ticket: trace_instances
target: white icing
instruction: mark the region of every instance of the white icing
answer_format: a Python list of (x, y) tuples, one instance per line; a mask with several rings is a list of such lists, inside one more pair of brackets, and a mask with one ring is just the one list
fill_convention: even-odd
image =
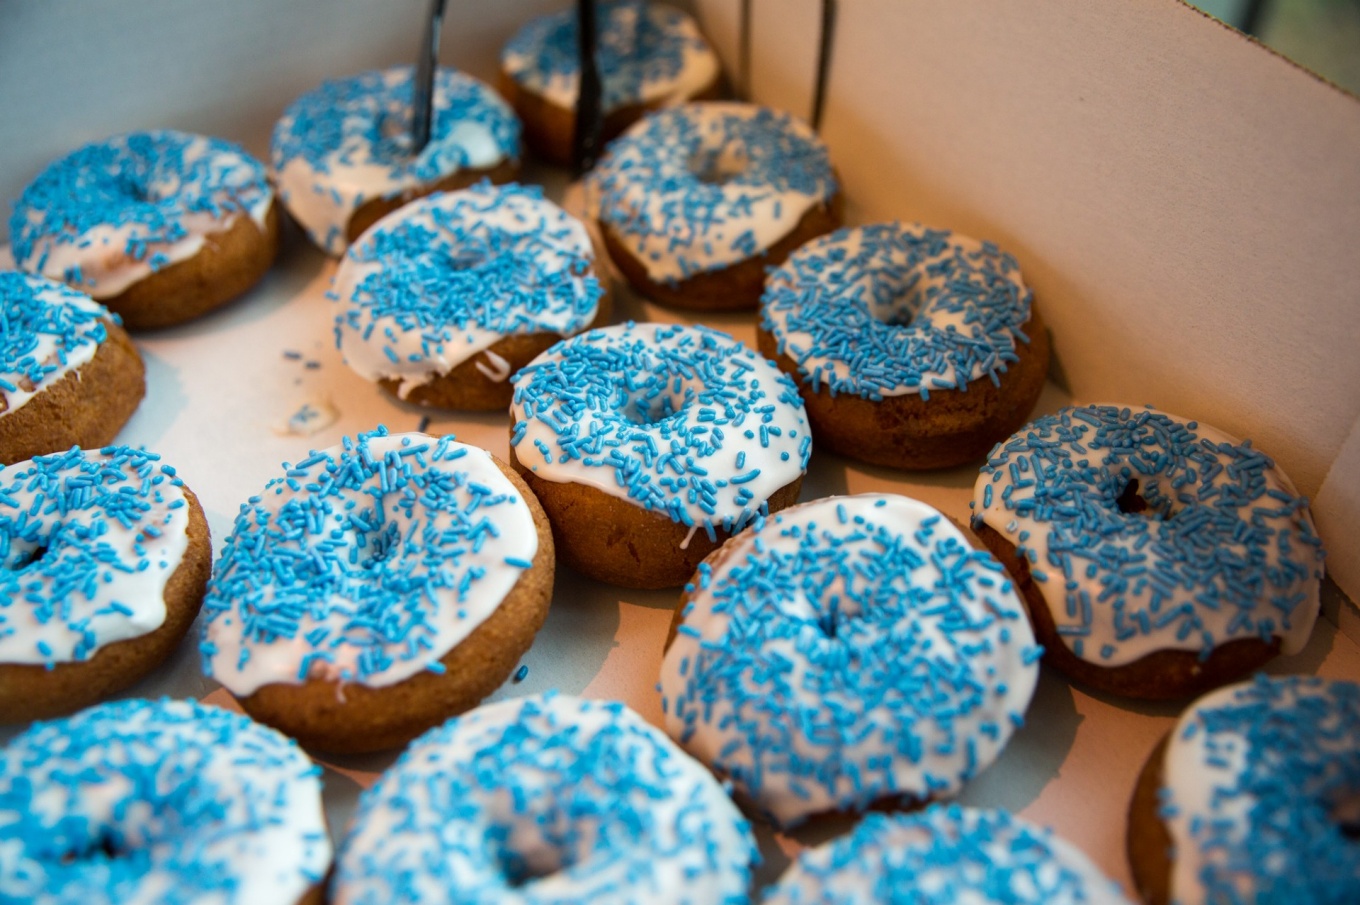
[[(1110, 667), (1128, 664), (1158, 650), (1201, 651), (1205, 646), (1205, 636), (1198, 630), (1177, 638), (1181, 623), (1151, 624), (1136, 631), (1120, 631), (1116, 621), (1121, 615), (1110, 606), (1089, 606), (1090, 623), (1083, 620), (1083, 613), (1067, 604), (1069, 594), (1085, 595), (1094, 602), (1106, 593), (1108, 574), (1094, 568), (1077, 570), (1065, 577), (1051, 565), (1049, 542), (1052, 525), (1014, 510), (1017, 503), (1033, 497), (1035, 486), (1026, 474), (1015, 474), (1009, 469), (984, 469), (974, 486), (973, 515), (1017, 547), (1032, 552), (1031, 566), (1046, 572), (1047, 580), (1035, 581), (1064, 644), (1075, 653), (1074, 641), (1082, 641), (1079, 656), (1090, 662)], [(1126, 598), (1146, 608), (1154, 592), (1163, 596), (1156, 612), (1169, 613), (1191, 607), (1215, 647), (1235, 638), (1258, 637), (1255, 633), (1230, 630), (1239, 614), (1234, 607), (1209, 608), (1197, 605), (1198, 588), (1184, 585), (1153, 587), (1149, 582), (1127, 582)], [(1310, 566), (1284, 597), (1303, 596), (1280, 631), (1281, 651), (1287, 655), (1300, 653), (1310, 637), (1319, 609), (1321, 565)], [(1287, 475), (1276, 466), (1262, 471), (1266, 489), (1295, 499), (1299, 495)], [(1193, 430), (1201, 444), (1238, 446), (1242, 441), (1200, 421)], [(1140, 471), (1137, 457), (1130, 457), (1122, 467), (1142, 485), (1167, 478), (1155, 470), (1160, 463), (1153, 459), (1153, 472)], [(1134, 538), (1120, 538), (1132, 563), (1154, 554), (1149, 548), (1135, 548)], [(1303, 528), (1308, 536), (1317, 537), (1311, 516), (1306, 507), (1294, 517), (1293, 528)], [(1284, 558), (1277, 544), (1268, 544), (1263, 552), (1271, 569)], [(1244, 545), (1224, 545), (1223, 554), (1240, 556), (1247, 551)], [(1233, 483), (1225, 469), (1211, 481), (1215, 486)], [(1243, 518), (1250, 522), (1255, 501), (1244, 506)], [(1063, 628), (1090, 630), (1082, 636), (1064, 633)], [(1159, 413), (1185, 425), (1191, 420)], [(984, 505), (984, 495), (989, 485), (991, 505)]]
[[(162, 177), (145, 185), (147, 200), (160, 206), (166, 216), (174, 218), (183, 229), (183, 237), (168, 242), (151, 238), (146, 226), (135, 222), (97, 225), (78, 234), (65, 233), (35, 239), (30, 254), (17, 262), (23, 269), (39, 272), (54, 280), (64, 280), (77, 269), (81, 278), (73, 285), (99, 300), (115, 297), (154, 272), (197, 255), (209, 238), (230, 231), (240, 214), (236, 209), (220, 214), (188, 209), (179, 198), (230, 198), (243, 207), (263, 234), (273, 197), (260, 163), (221, 142), (211, 142), (205, 137), (167, 130), (145, 134), (184, 141), (183, 159), (186, 166), (210, 159), (213, 181), (199, 184), (184, 184), (173, 169), (152, 170)], [(110, 139), (106, 144), (128, 155), (127, 135)], [(41, 212), (30, 213), (31, 222), (37, 222)], [(129, 254), (130, 244), (141, 249), (137, 254)]]
[[(0, 663), (47, 664), (87, 660), (109, 644), (145, 635), (162, 626), (166, 617), (165, 588), (188, 548), (189, 507), (183, 490), (146, 455), (117, 449), (113, 455), (76, 450), (44, 458), (41, 470), (30, 460), (0, 469), (0, 544), (4, 545), (2, 582), (7, 599), (0, 603)], [(112, 497), (127, 523), (109, 516), (103, 497)], [(138, 501), (136, 511), (126, 504), (128, 493)]]
[[(324, 506), (322, 528), (287, 539), (269, 538), (274, 555), (325, 557), (333, 584), (329, 596), (320, 591), (299, 616), (293, 636), (245, 639), (241, 620), (267, 610), (285, 594), (296, 600), (300, 589), (263, 585), (246, 598), (221, 600), (241, 577), (231, 558), (233, 545), (250, 545), (264, 538), (242, 533), (265, 519), (274, 526), (285, 505), (311, 494), (303, 478), (294, 492), (285, 481), (273, 481), (253, 507), (246, 506), (214, 575), (206, 607), (211, 614), (205, 629), (207, 671), (233, 694), (246, 697), (269, 683), (302, 684), (308, 677), (353, 682), (371, 687), (388, 687), (430, 668), (482, 624), (500, 605), (525, 570), (506, 561), (532, 562), (538, 550), (537, 530), (529, 506), (485, 450), (416, 433), (367, 437), (368, 457), (377, 463), (412, 446), (427, 446), (422, 463), (412, 460), (412, 466), (455, 477), (450, 486), (459, 504), (459, 513), (430, 509), (418, 499), (409, 508), (403, 504), (414, 488), (406, 486), (383, 490), (376, 475), (359, 487), (339, 486), (318, 503)], [(419, 644), (413, 636), (387, 641), (356, 621), (362, 602), (356, 596), (382, 578), (377, 573), (387, 570), (422, 582), (411, 594), (421, 600)], [(380, 506), (382, 525), (398, 539), (394, 554), (366, 571), (357, 561), (373, 553), (358, 548), (349, 520), (356, 512), (375, 519), (374, 506)], [(460, 535), (482, 519), (492, 519), (495, 533), (485, 532), (477, 549), (466, 543), (440, 560), (429, 559), (438, 537)], [(316, 481), (333, 465), (359, 456), (338, 446), (313, 454), (307, 472)], [(494, 505), (476, 505), (475, 484), (507, 499)], [(372, 670), (360, 669), (360, 656), (373, 656), (375, 647), (383, 652), (384, 667)], [(460, 589), (461, 577), (482, 570), (470, 590)], [(326, 636), (319, 646), (308, 639), (317, 631)], [(328, 544), (324, 554), (313, 549), (323, 538)]]
[[(585, 328), (596, 316), (600, 291), (596, 280), (583, 268), (592, 262), (595, 250), (583, 225), (552, 202), (517, 188), (483, 185), (417, 200), (382, 219), (362, 235), (340, 261), (331, 291), (344, 308), (336, 321), (337, 343), (347, 364), (366, 380), (396, 379), (400, 399), (480, 353), (488, 360), (475, 366), (490, 379), (499, 383), (511, 377), (510, 363), (488, 349), (505, 336), (550, 333), (571, 336)], [(416, 276), (403, 286), (385, 286), (381, 303), (375, 302), (365, 281), (378, 280), (394, 271), (393, 254), (404, 272), (427, 266), (433, 274), (457, 259), (467, 259), (459, 267), (466, 273), (509, 253), (511, 245), (515, 254), (531, 255), (509, 295), (487, 300), (476, 296), (451, 300), (444, 297), (450, 290)], [(374, 255), (375, 243), (408, 230), (430, 230), (429, 244)], [(463, 322), (441, 319), (454, 311)], [(468, 292), (487, 290), (482, 284)]]
[[(1116, 884), (1107, 878), (1082, 851), (1059, 837), (1019, 819), (978, 809), (933, 807), (923, 812), (907, 815), (872, 815), (846, 837), (803, 851), (762, 900), (765, 905), (812, 905), (816, 903), (884, 903), (885, 887), (898, 892), (908, 880), (915, 895), (902, 901), (931, 905), (1132, 905)], [(966, 858), (952, 857), (961, 836), (973, 840), (976, 850), (966, 850)], [(885, 863), (895, 864), (892, 886), (885, 875)], [(988, 828), (978, 830), (984, 820)]]
[[(803, 404), (789, 380), (772, 363), (725, 334), (705, 328), (627, 323), (594, 330), (549, 348), (515, 376), (516, 392), (511, 406), (512, 445), (521, 464), (545, 481), (582, 484), (645, 508), (652, 508), (688, 525), (746, 524), (776, 491), (800, 477), (805, 471), (810, 434)], [(711, 513), (691, 490), (665, 491), (668, 509), (645, 505), (630, 496), (630, 486), (620, 482), (618, 469), (601, 461), (613, 445), (596, 455), (567, 455), (554, 424), (566, 420), (555, 399), (540, 395), (535, 380), (551, 384), (571, 355), (601, 349), (629, 349), (631, 373), (605, 373), (599, 369), (567, 379), (570, 384), (589, 379), (615, 384), (609, 395), (613, 402), (626, 393), (625, 385), (639, 386), (650, 374), (662, 374), (664, 362), (693, 358), (702, 364), (741, 361), (743, 369), (727, 364), (729, 385), (736, 395), (763, 393), (754, 405), (773, 407), (769, 414), (736, 418), (736, 411), (715, 402), (700, 404), (695, 397), (716, 388), (705, 385), (702, 367), (670, 381), (665, 394), (676, 411), (662, 423), (643, 424), (631, 421), (623, 410), (580, 412), (579, 432), (583, 436), (604, 430), (632, 457), (643, 460), (635, 445), (649, 442), (659, 455), (671, 450), (681, 458), (695, 456), (712, 486)], [(685, 472), (685, 467), (658, 465), (654, 457), (641, 466), (655, 488)], [(679, 437), (697, 434), (718, 447), (708, 453), (687, 447)], [(757, 469), (759, 474), (748, 480), (732, 481)], [(718, 441), (712, 427), (721, 426), (723, 439)], [(546, 447), (550, 461), (539, 451)]]
[[(334, 257), (343, 253), (348, 242), (345, 231), (352, 216), (368, 200), (395, 197), (465, 170), (488, 169), (513, 156), (492, 125), (476, 117), (457, 121), (442, 135), (434, 135), (420, 154), (401, 164), (374, 157), (373, 134), (380, 129), (389, 141), (409, 143), (409, 100), (393, 90), (411, 79), (411, 67), (394, 67), (375, 74), (383, 91), (355, 93), (347, 107), (333, 110), (340, 138), (319, 160), (303, 152), (280, 162), (279, 134), (297, 128), (292, 107), (276, 125), (273, 156), (275, 180), (286, 207), (321, 249)], [(433, 109), (436, 120), (455, 113), (454, 97), (471, 93), (501, 118), (514, 119), (509, 107), (488, 86), (461, 72), (439, 68), (434, 85)]]
[[(655, 905), (733, 902), (746, 898), (746, 867), (755, 855), (747, 824), (711, 774), (623, 705), (552, 695), (508, 700), (481, 706), (414, 741), (402, 759), (363, 797), (355, 826), (342, 847), (332, 888), (335, 905), (393, 900), (446, 901), (451, 890), (473, 891), (468, 900), (524, 905), (537, 902), (646, 902)], [(534, 877), (518, 889), (496, 871), (506, 849), (528, 863)], [(578, 773), (581, 787), (599, 796), (598, 808), (582, 807), (563, 782)], [(533, 739), (534, 762), (518, 754), (527, 737)], [(599, 843), (621, 850), (613, 857), (593, 848)], [(611, 777), (620, 773), (639, 777), (622, 785)], [(440, 875), (408, 866), (437, 864)], [(449, 802), (450, 785), (461, 792)]]
[[(666, 53), (679, 55), (678, 69), (672, 73), (660, 72), (644, 63), (632, 62), (621, 70), (606, 67), (600, 72), (603, 113), (631, 105), (668, 106), (685, 102), (715, 82), (719, 73), (719, 63), (693, 18), (664, 4), (607, 3), (598, 7), (599, 44), (616, 46), (618, 56), (626, 60), (636, 52), (640, 16), (646, 15), (650, 27), (663, 33)], [(524, 28), (534, 32), (533, 41), (514, 39), (502, 52), (501, 66), (516, 82), (559, 108), (574, 111), (579, 94), (579, 66), (569, 71), (546, 71), (538, 64), (545, 40), (578, 14), (574, 8), (531, 23)]]
[[(191, 900), (206, 905), (292, 905), (324, 878), (333, 856), (322, 807), (320, 773), (291, 740), (244, 717), (186, 701), (119, 702), (87, 710), (68, 721), (38, 724), (0, 755), (0, 786), (20, 778), (35, 791), (26, 804), (28, 827), (49, 827), (53, 839), (69, 835), (54, 828), (75, 825), (118, 829), (123, 845), (138, 849), (149, 861), (145, 872), (134, 879), (128, 870), (117, 871), (116, 902), (137, 905)], [(24, 852), (19, 839), (0, 842), (0, 900), (38, 905), (101, 901), (116, 890), (95, 888), (112, 876), (92, 854), (85, 864), (52, 864), (63, 842), (48, 840), (46, 853)], [(106, 725), (79, 731), (86, 746), (78, 749), (62, 738), (70, 721), (92, 727), (97, 720)], [(201, 871), (198, 876), (182, 876), (186, 860)], [(214, 876), (210, 869), (230, 864), (231, 876)], [(197, 812), (177, 812), (168, 806), (175, 802)], [(26, 796), (11, 794), (3, 799), (14, 803)], [(0, 825), (12, 825), (0, 812)]]
[[(4, 321), (0, 325), (0, 342), (4, 347), (6, 361), (0, 363), (0, 381), (12, 388), (0, 385), (0, 393), (5, 405), (0, 417), (13, 414), (45, 389), (55, 384), (67, 374), (82, 367), (94, 358), (101, 340), (97, 338), (105, 329), (100, 322), (113, 320), (108, 311), (85, 295), (40, 277), (13, 274), (4, 276), (5, 281), (22, 281), (25, 287), (16, 294), (0, 293), (0, 306), (4, 313)], [(36, 304), (67, 308), (86, 316), (84, 324), (75, 325), (73, 315), (53, 313), (50, 317), (57, 323), (71, 325), (78, 340), (72, 344), (70, 336), (55, 332), (39, 331), (23, 336), (10, 334), (10, 330), (18, 330), (23, 308)], [(37, 382), (30, 379), (30, 371), (16, 369), (20, 362), (37, 362), (45, 371)], [(41, 321), (49, 319), (40, 315), (34, 319)]]
[[(818, 177), (781, 192), (740, 176), (765, 156), (748, 156), (748, 146), (731, 143), (727, 135), (731, 121), (764, 119), (810, 149), (803, 157), (809, 159), (826, 152), (810, 126), (793, 117), (753, 105), (709, 102), (685, 104), (642, 119), (615, 141), (590, 177), (602, 223), (657, 282), (672, 282), (737, 263), (759, 254), (792, 232), (804, 215), (816, 205), (826, 203), (837, 191), (828, 163), (812, 166)], [(673, 139), (674, 124), (682, 122), (697, 138), (697, 147)], [(697, 166), (732, 177), (724, 182), (702, 182), (693, 170)], [(691, 215), (697, 210), (703, 219)]]
[[(792, 825), (818, 813), (866, 804), (865, 789), (876, 789), (882, 798), (901, 793), (950, 795), (962, 785), (964, 776), (990, 764), (1005, 746), (1033, 695), (1038, 673), (1033, 636), (1018, 596), (1001, 569), (971, 571), (968, 595), (956, 595), (975, 630), (942, 625), (937, 608), (954, 595), (943, 590), (959, 577), (945, 578), (931, 553), (944, 541), (973, 550), (953, 524), (924, 503), (894, 495), (867, 494), (822, 499), (785, 509), (729, 541), (707, 579), (690, 594), (684, 625), (665, 654), (659, 677), (667, 731), (700, 760), (721, 769), (781, 825)], [(787, 727), (776, 750), (756, 751), (741, 723), (752, 714), (725, 695), (694, 685), (702, 658), (716, 657), (731, 643), (731, 597), (715, 611), (716, 592), (742, 594), (732, 570), (757, 563), (792, 562), (809, 532), (847, 539), (837, 550), (848, 563), (883, 549), (865, 526), (887, 527), (898, 545), (920, 550), (922, 563), (910, 576), (911, 587), (936, 595), (893, 624), (890, 630), (914, 641), (901, 655), (966, 665), (972, 680), (989, 685), (983, 704), (970, 710), (951, 700), (951, 717), (935, 724), (919, 718), (912, 729), (921, 739), (922, 756), (914, 761), (894, 751), (902, 729), (904, 692), (877, 681), (871, 662), (834, 696), (823, 689), (817, 698), (786, 702), (753, 683), (749, 689), (768, 718)], [(838, 600), (840, 616), (861, 626), (878, 625), (883, 619), (857, 620), (862, 602), (881, 600), (882, 589), (901, 576), (876, 573), (868, 558), (855, 571), (863, 580), (848, 588), (842, 574), (810, 577), (818, 592), (815, 599), (804, 582), (794, 596), (770, 601), (787, 625), (816, 623), (827, 601)], [(775, 671), (788, 664), (788, 688), (810, 690), (806, 635), (792, 631), (749, 639), (752, 654)], [(857, 765), (859, 769), (800, 776), (787, 769), (791, 759)], [(799, 715), (816, 712), (838, 714), (835, 731), (828, 726), (806, 727)], [(847, 631), (844, 638), (826, 643), (868, 646), (868, 638)], [(742, 776), (760, 776), (758, 790), (741, 783)], [(959, 739), (972, 740), (971, 752)]]

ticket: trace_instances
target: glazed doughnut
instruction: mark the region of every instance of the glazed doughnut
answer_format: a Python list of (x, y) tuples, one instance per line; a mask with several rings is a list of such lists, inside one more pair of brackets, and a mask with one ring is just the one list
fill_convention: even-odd
[(530, 491), (507, 468), (481, 449), (420, 434), (389, 435), (381, 428), (293, 464), (241, 509), (218, 563), (205, 600), (204, 669), (237, 698), (247, 713), (311, 746), (335, 752), (375, 751), (400, 745), (455, 713), (469, 709), (508, 678), (545, 618), (551, 596), (554, 561), (550, 529)]
[(337, 343), (348, 366), (399, 399), (440, 408), (505, 411), (512, 398), (511, 376), (553, 343), (607, 319), (603, 288), (593, 272), (594, 250), (584, 225), (544, 198), (538, 187), (480, 185), (419, 200), (385, 217), (349, 248), (336, 273), (331, 294), (343, 307), (336, 323)]
[[(609, 141), (650, 110), (717, 95), (720, 81), (719, 61), (690, 16), (667, 5), (636, 0), (617, 0), (599, 5), (596, 60), (601, 82), (602, 141)], [(501, 53), (500, 88), (524, 123), (526, 145), (540, 158), (562, 165), (571, 163), (580, 76), (578, 13), (573, 9), (532, 19), (517, 32)]]
[(1039, 652), (1010, 579), (991, 555), (973, 548), (953, 524), (927, 505), (901, 496), (870, 494), (828, 498), (785, 509), (733, 538), (702, 563), (681, 600), (682, 617), (661, 666), (660, 688), (667, 732), (782, 828), (827, 811), (859, 811), (876, 804), (905, 804), (949, 795), (992, 762), (1020, 724), (1035, 687)]
[(952, 467), (978, 458), (1024, 423), (1044, 386), (1049, 360), (1049, 339), (1014, 259), (991, 244), (914, 224), (886, 223), (838, 231), (805, 244), (766, 279), (758, 336), (759, 349), (798, 381), (819, 446), (872, 464), (915, 469)]
[(41, 277), (0, 271), (0, 421), (0, 463), (12, 464), (43, 454), (60, 452), (75, 446), (97, 448), (110, 443), (139, 406), (145, 392), (144, 363), (123, 329), (105, 308), (84, 295)]
[(33, 903), (156, 902), (173, 905), (213, 901), (225, 905), (318, 905), (333, 852), (322, 811), (320, 772), (290, 740), (235, 713), (189, 701), (131, 700), (103, 704), (61, 721), (35, 724), (0, 753), (0, 834), (6, 841), (0, 860), (0, 901)]
[(693, 103), (650, 114), (613, 143), (590, 178), (606, 249), (619, 269), (639, 293), (661, 303), (695, 310), (729, 310), (756, 307), (762, 292), (766, 267), (780, 265), (793, 249), (840, 225), (841, 193), (825, 147), (806, 123), (772, 109), (736, 103)]
[(436, 72), (430, 142), (416, 157), (410, 156), (413, 83), (411, 67), (405, 65), (329, 81), (298, 98), (284, 113), (274, 128), (271, 147), (272, 170), (284, 205), (312, 239), (327, 255), (337, 256), (373, 223), (415, 198), (441, 190), (464, 188), (486, 177), (495, 183), (513, 181), (519, 166), (520, 125), (509, 107), (487, 85), (461, 72), (440, 68)]
[(554, 346), (516, 375), (511, 428), (511, 463), (539, 497), (550, 520), (560, 556), (576, 570), (597, 579), (636, 589), (683, 585), (705, 555), (760, 514), (779, 510), (795, 501), (812, 447), (801, 401), (790, 380), (769, 363), (727, 335), (707, 328), (627, 323), (585, 333)]
[(376, 784), (361, 795), (352, 830), (342, 844), (330, 892), (335, 905), (364, 905), (397, 901), (447, 901), (453, 894), (460, 903), (648, 902), (657, 905), (735, 905), (746, 902), (752, 862), (758, 857), (749, 826), (711, 775), (623, 704), (549, 695), (501, 701), (459, 716), (417, 740)]
[(1080, 850), (1049, 832), (1000, 811), (934, 805), (922, 812), (908, 815), (869, 814), (850, 834), (816, 848), (806, 849), (762, 899), (763, 905), (852, 905), (874, 902), (920, 905), (1130, 905), (1116, 884), (1104, 876)]
[(994, 450), (976, 482), (972, 504), (974, 531), (1010, 570), (1026, 599), (1036, 635), (1052, 665), (1097, 689), (1136, 698), (1169, 699), (1191, 696), (1243, 677), (1280, 652), (1297, 654), (1307, 642), (1318, 613), (1323, 554), (1306, 502), (1266, 454), (1213, 428), (1153, 410), (1104, 405), (1073, 407), (1038, 419)]
[(0, 707), (0, 724), (67, 714), (125, 689), (169, 658), (193, 623), (201, 604), (212, 558), (206, 519), (195, 496), (155, 454), (123, 447), (109, 447), (93, 453), (75, 449), (0, 469)]
[(1128, 852), (1136, 883), (1148, 905), (1254, 902), (1343, 903), (1360, 901), (1360, 863), (1354, 855), (1360, 822), (1360, 684), (1297, 676), (1274, 679), (1259, 674), (1254, 680), (1218, 690), (1194, 703), (1156, 749), (1142, 772), (1129, 812)]
[(129, 133), (85, 146), (47, 167), (23, 192), (9, 221), (14, 257), (18, 268), (62, 281), (100, 301), (132, 330), (169, 326), (196, 318), (232, 300), (256, 284), (272, 264), (278, 248), (277, 219), (264, 167), (234, 144), (220, 139), (168, 130)]

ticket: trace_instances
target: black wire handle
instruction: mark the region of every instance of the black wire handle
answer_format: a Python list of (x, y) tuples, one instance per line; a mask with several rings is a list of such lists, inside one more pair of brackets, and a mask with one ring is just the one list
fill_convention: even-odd
[(442, 23), (446, 0), (432, 0), (420, 50), (413, 87), (412, 156), (418, 156), (430, 140), (433, 120), (434, 81), (437, 64)]
[(819, 41), (818, 59), (811, 120), (812, 127), (819, 132), (824, 110), (837, 11), (837, 0), (822, 0), (822, 10)]
[(751, 34), (752, 0), (741, 0), (739, 15), (738, 48), (738, 67), (739, 89), (742, 99), (749, 102), (752, 98), (751, 65)]
[(580, 78), (573, 137), (572, 158), (574, 170), (579, 175), (592, 167), (599, 156), (602, 127), (601, 102), (601, 82), (596, 57), (597, 30), (595, 0), (578, 0), (578, 42), (580, 62)]

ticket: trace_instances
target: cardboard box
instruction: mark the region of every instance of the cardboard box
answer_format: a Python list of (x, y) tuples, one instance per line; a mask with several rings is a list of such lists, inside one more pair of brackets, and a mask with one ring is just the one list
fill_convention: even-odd
[[(1256, 440), (1312, 498), (1336, 582), (1360, 598), (1360, 354), (1360, 102), (1175, 0), (1095, 5), (1079, 0), (972, 0), (964, 5), (902, 0), (841, 0), (823, 129), (845, 183), (851, 221), (917, 219), (996, 241), (1018, 257), (1052, 328), (1058, 363), (1038, 410), (1051, 411), (1070, 400), (1150, 403)], [(413, 58), (425, 4), (419, 0), (104, 4), (69, 0), (11, 4), (0, 40), (6, 116), (0, 119), (0, 194), (12, 199), (43, 164), (84, 142), (128, 129), (167, 126), (224, 135), (266, 158), (271, 124), (293, 97), (324, 79)], [(148, 363), (148, 396), (123, 437), (161, 452), (201, 497), (219, 548), (238, 506), (290, 461), (376, 424), (446, 433), (506, 455), (506, 419), (499, 415), (451, 416), (394, 403), (346, 369), (334, 348), (325, 291), (334, 265), (293, 234), (277, 268), (249, 297), (199, 322), (137, 337)], [(1119, 702), (1086, 693), (1045, 669), (1025, 726), (996, 763), (963, 792), (963, 802), (1008, 808), (1054, 827), (1127, 885), (1122, 818), (1137, 770), (1180, 707)], [(525, 659), (530, 674), (496, 697), (546, 690), (622, 699), (654, 722), (661, 717), (654, 684), (674, 593), (621, 592), (563, 571), (547, 626)], [(752, 89), (756, 99), (801, 113), (809, 110), (816, 51), (818, 0), (756, 0)], [(962, 521), (976, 468), (908, 476), (816, 454), (802, 498), (889, 489), (920, 497)], [(524, 1), (449, 10), (442, 61), (491, 78), (499, 47), (521, 21), (561, 2)], [(1333, 586), (1327, 612), (1305, 652), (1270, 669), (1360, 679), (1360, 619)], [(383, 756), (330, 761), (326, 796), (332, 825), (341, 833), (357, 795), (392, 759)], [(227, 697), (201, 676), (193, 640), (134, 693)], [(736, 0), (698, 0), (697, 13), (731, 68), (737, 44)], [(786, 838), (763, 831), (764, 878), (773, 878), (809, 835)], [(309, 438), (283, 427), (302, 404), (322, 405), (336, 420)], [(625, 317), (695, 321), (625, 297)], [(727, 315), (703, 319), (750, 342), (751, 318)], [(566, 188), (562, 173), (538, 171), (554, 193)]]

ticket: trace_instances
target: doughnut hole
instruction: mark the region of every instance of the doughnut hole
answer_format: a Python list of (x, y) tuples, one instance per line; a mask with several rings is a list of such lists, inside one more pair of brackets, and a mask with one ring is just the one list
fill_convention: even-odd
[(739, 181), (750, 165), (743, 147), (732, 146), (705, 150), (689, 160), (688, 165), (689, 170), (701, 183), (719, 186)]
[[(211, 566), (212, 553), (208, 527), (201, 505), (187, 486), (183, 489), (189, 506), (188, 545), (182, 561), (170, 577), (163, 592), (167, 612), (163, 624), (147, 634), (103, 646), (88, 660), (55, 664), (52, 668), (36, 664), (0, 663), (0, 724), (25, 722), (65, 715), (108, 698), (132, 685), (169, 658), (188, 631), (201, 607)], [(13, 559), (5, 568), (32, 568), (43, 560), (36, 556), (19, 565)], [(23, 554), (27, 556), (39, 550), (46, 552), (50, 549), (40, 546)]]

